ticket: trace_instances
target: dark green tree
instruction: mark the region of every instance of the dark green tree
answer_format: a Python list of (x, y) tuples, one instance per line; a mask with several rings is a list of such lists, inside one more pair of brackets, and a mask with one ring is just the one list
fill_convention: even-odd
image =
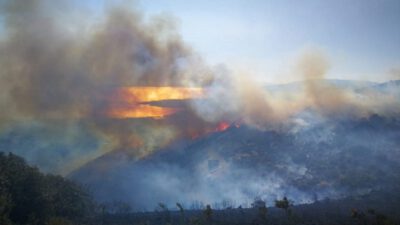
[(24, 159), (11, 153), (7, 154), (0, 152), (0, 225), (13, 223), (18, 224), (45, 224), (51, 221), (67, 221), (83, 223), (91, 214), (91, 209), (93, 209), (93, 202), (88, 192), (79, 185), (60, 176), (42, 174), (37, 168), (28, 165)]
[(207, 222), (210, 222), (211, 221), (213, 212), (211, 207), (208, 203), (206, 206), (206, 207), (203, 212)]

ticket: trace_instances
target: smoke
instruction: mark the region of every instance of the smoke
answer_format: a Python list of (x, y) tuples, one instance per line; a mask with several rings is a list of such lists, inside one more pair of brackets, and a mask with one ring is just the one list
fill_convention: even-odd
[(400, 79), (400, 67), (394, 67), (392, 68), (388, 71), (388, 72), (390, 79), (396, 80)]
[[(120, 200), (131, 203), (135, 210), (151, 210), (160, 202), (172, 207), (178, 202), (183, 203), (188, 208), (197, 201), (201, 201), (205, 204), (213, 204), (213, 208), (230, 206), (217, 203), (226, 201), (236, 206), (248, 207), (255, 197), (265, 199), (268, 205), (273, 205), (274, 201), (286, 196), (297, 204), (309, 203), (318, 200), (364, 194), (398, 183), (399, 176), (395, 172), (398, 168), (398, 160), (394, 155), (398, 154), (398, 133), (399, 121), (376, 116), (369, 119), (333, 121), (321, 121), (298, 132), (290, 133), (271, 131), (261, 131), (244, 126), (231, 128), (221, 133), (198, 139), (189, 146), (171, 146), (168, 150), (134, 163), (122, 154), (110, 155), (74, 173), (72, 177), (95, 188), (95, 196), (102, 201)], [(315, 121), (315, 114), (305, 120)]]
[[(190, 66), (191, 60), (195, 60), (190, 51), (182, 42), (177, 34), (169, 29), (168, 20), (147, 22), (142, 19), (138, 13), (121, 8), (110, 8), (104, 22), (99, 24), (89, 32), (81, 34), (68, 34), (61, 22), (68, 18), (58, 18), (66, 15), (56, 14), (59, 5), (54, 5), (44, 1), (30, 1), (30, 5), (19, 1), (9, 1), (5, 16), (6, 39), (1, 44), (2, 88), (2, 96), (9, 96), (2, 104), (12, 105), (13, 113), (6, 114), (17, 117), (24, 116), (37, 119), (58, 118), (79, 118), (90, 115), (95, 115), (97, 110), (101, 110), (107, 95), (114, 88), (125, 86), (176, 86), (187, 85), (182, 80), (198, 81), (185, 77), (191, 75)], [(196, 79), (204, 77), (196, 73)]]
[[(313, 194), (308, 191), (301, 190), (288, 182), (286, 177), (273, 171), (257, 171), (253, 168), (243, 167), (224, 158), (230, 158), (226, 156), (212, 157), (205, 155), (195, 154), (195, 160), (183, 162), (179, 155), (174, 162), (161, 162), (155, 159), (149, 162), (144, 161), (135, 164), (123, 157), (116, 157), (109, 160), (111, 167), (105, 166), (99, 162), (93, 170), (87, 168), (74, 175), (74, 179), (96, 187), (95, 196), (102, 201), (120, 200), (131, 204), (135, 210), (152, 210), (160, 201), (172, 207), (178, 201), (189, 207), (193, 202), (200, 201), (208, 204), (226, 201), (238, 204), (249, 207), (253, 199), (257, 196), (267, 200), (269, 206), (276, 200), (285, 196), (295, 197), (296, 203), (307, 203), (313, 201)], [(293, 176), (300, 178), (304, 176), (306, 169), (291, 162), (282, 170), (292, 170)], [(97, 172), (103, 169), (101, 165), (106, 168), (101, 175)], [(210, 162), (215, 162), (215, 169)], [(105, 178), (111, 182), (103, 182)]]
[(264, 86), (253, 79), (247, 73), (243, 72), (231, 71), (222, 66), (214, 68), (214, 79), (210, 84), (206, 86), (207, 94), (206, 99), (196, 100), (192, 100), (192, 106), (199, 117), (208, 122), (226, 121), (242, 123), (263, 130), (267, 129), (272, 130), (280, 129), (288, 120), (294, 114), (299, 111), (300, 107), (299, 103), (290, 97), (283, 95), (274, 95)]
[(398, 95), (397, 86), (383, 92), (378, 86), (362, 85), (357, 85), (357, 81), (354, 81), (354, 86), (344, 84), (344, 82), (326, 79), (327, 72), (330, 66), (328, 58), (321, 50), (314, 48), (308, 48), (301, 53), (298, 59), (295, 72), (303, 78), (303, 90), (298, 101), (301, 105), (297, 114), (306, 109), (311, 109), (322, 116), (328, 118), (344, 118), (349, 117), (356, 118), (366, 118), (375, 114), (387, 117), (397, 117), (400, 111), (396, 103)]
[(321, 113), (327, 115), (341, 112), (355, 103), (352, 98), (351, 94), (329, 83), (324, 79), (330, 66), (327, 58), (321, 50), (315, 49), (306, 49), (300, 56), (298, 60), (297, 67), (298, 72), (304, 80), (304, 89), (305, 93), (304, 100), (305, 107), (311, 107), (317, 110)]
[[(187, 203), (198, 200), (210, 203), (231, 198), (241, 204), (259, 195), (269, 203), (286, 195), (294, 198), (297, 204), (314, 201), (317, 193), (319, 198), (340, 196), (344, 171), (339, 170), (334, 178), (330, 170), (321, 172), (322, 159), (330, 163), (326, 168), (337, 166), (337, 161), (329, 161), (336, 155), (326, 150), (339, 151), (338, 142), (342, 146), (370, 145), (362, 141), (371, 139), (372, 131), (347, 134), (347, 127), (334, 130), (338, 118), (367, 118), (373, 114), (398, 117), (400, 111), (398, 83), (346, 86), (346, 84), (325, 79), (331, 65), (326, 53), (317, 49), (306, 49), (298, 56), (293, 72), (301, 82), (274, 87), (261, 84), (245, 71), (233, 71), (221, 65), (212, 67), (205, 64), (200, 56), (183, 42), (176, 29), (173, 18), (163, 15), (147, 18), (127, 5), (108, 5), (99, 19), (91, 20), (81, 15), (76, 19), (76, 14), (68, 1), (32, 0), (12, 0), (1, 2), (2, 28), (0, 43), (0, 151), (14, 151), (47, 172), (76, 175), (76, 179), (95, 186), (99, 199), (118, 198), (134, 203), (137, 208), (150, 207), (162, 201), (172, 205), (178, 200)], [(162, 86), (202, 88), (205, 97), (179, 101), (164, 101), (145, 103), (178, 110), (171, 116), (163, 118), (112, 118), (107, 113), (113, 105), (132, 107), (142, 103), (123, 101), (116, 94), (122, 87)], [(239, 124), (240, 128), (228, 128), (225, 133), (190, 142), (192, 138), (212, 133), (221, 122), (225, 124)], [(384, 143), (390, 143), (391, 149), (397, 149), (395, 132), (382, 133), (381, 141), (374, 143), (374, 149), (381, 149)], [(360, 168), (369, 168), (361, 161), (353, 161)], [(365, 153), (356, 153), (351, 158), (356, 159)], [(341, 149), (346, 160), (348, 149)], [(389, 170), (377, 177), (393, 173)]]
[[(303, 82), (304, 88), (299, 91), (285, 93), (277, 92), (253, 80), (248, 73), (241, 71), (231, 71), (223, 66), (211, 67), (205, 64), (200, 56), (184, 43), (177, 31), (173, 19), (164, 15), (148, 19), (127, 5), (107, 6), (101, 18), (93, 21), (81, 15), (78, 20), (69, 1), (32, 0), (27, 1), (16, 0), (2, 2), (1, 8), (3, 27), (0, 44), (0, 132), (13, 139), (20, 140), (15, 133), (31, 130), (32, 139), (38, 139), (42, 143), (66, 143), (79, 145), (81, 138), (68, 131), (79, 129), (93, 144), (80, 148), (49, 154), (49, 150), (35, 151), (39, 156), (31, 158), (33, 162), (58, 173), (65, 174), (111, 151), (121, 151), (135, 159), (142, 158), (182, 138), (195, 137), (214, 129), (216, 125), (222, 121), (229, 123), (241, 123), (262, 130), (281, 130), (296, 124), (298, 115), (305, 110), (314, 110), (317, 114), (328, 118), (339, 115), (362, 117), (375, 113), (396, 115), (400, 110), (392, 106), (397, 97), (387, 98), (386, 94), (376, 92), (348, 91), (323, 80), (329, 67), (329, 62), (322, 52), (313, 49), (305, 51), (299, 58), (295, 73)], [(179, 106), (181, 110), (173, 116), (162, 119), (120, 119), (108, 117), (106, 112), (115, 103), (113, 97), (119, 88), (136, 86), (159, 86), (200, 87), (205, 90), (205, 97), (181, 102)], [(57, 158), (66, 160), (58, 164), (50, 163), (57, 153)], [(58, 139), (51, 135), (55, 129), (62, 138)], [(24, 155), (33, 155), (26, 145)]]
[[(54, 121), (63, 121), (64, 126), (74, 126), (74, 124), (82, 124), (84, 129), (96, 135), (103, 145), (96, 154), (89, 156), (81, 155), (71, 163), (80, 162), (75, 167), (116, 148), (131, 148), (131, 156), (142, 156), (167, 143), (175, 138), (179, 125), (172, 125), (167, 122), (140, 120), (127, 120), (121, 121), (105, 117), (104, 113), (109, 105), (109, 98), (116, 88), (128, 86), (202, 86), (211, 79), (200, 58), (185, 45), (174, 28), (173, 22), (168, 16), (160, 16), (147, 20), (137, 12), (124, 5), (107, 8), (103, 19), (92, 24), (88, 30), (85, 20), (80, 24), (75, 21), (67, 1), (35, 1), (2, 1), (2, 12), (4, 24), (4, 33), (0, 45), (0, 125), (5, 129), (19, 123), (27, 123), (34, 121), (48, 127), (60, 125)], [(72, 25), (67, 21), (74, 21)], [(74, 30), (69, 29), (73, 25)]]

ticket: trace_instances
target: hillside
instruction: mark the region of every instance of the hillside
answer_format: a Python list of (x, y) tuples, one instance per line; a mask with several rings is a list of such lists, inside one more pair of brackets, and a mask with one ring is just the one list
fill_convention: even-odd
[(93, 186), (95, 195), (98, 199), (107, 200), (118, 199), (130, 202), (134, 207), (150, 209), (160, 201), (172, 205), (178, 201), (189, 205), (197, 199), (209, 204), (227, 201), (240, 205), (248, 205), (256, 197), (261, 197), (271, 204), (276, 199), (287, 196), (297, 204), (308, 203), (327, 198), (338, 198), (361, 195), (376, 190), (392, 188), (400, 181), (400, 175), (394, 171), (400, 171), (400, 152), (398, 147), (400, 143), (400, 120), (373, 116), (368, 119), (332, 121), (328, 120), (309, 127), (282, 132), (272, 131), (261, 131), (242, 126), (238, 128), (234, 126), (222, 132), (212, 134), (185, 144), (172, 146), (146, 158), (136, 161), (124, 155), (123, 151), (117, 151), (98, 159), (70, 175), (73, 179)]

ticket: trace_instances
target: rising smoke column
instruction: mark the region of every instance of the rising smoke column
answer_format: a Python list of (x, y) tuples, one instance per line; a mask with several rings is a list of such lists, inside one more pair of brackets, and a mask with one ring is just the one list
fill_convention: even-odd
[[(304, 91), (286, 96), (277, 96), (246, 74), (221, 67), (208, 67), (196, 53), (182, 41), (170, 18), (161, 16), (150, 19), (146, 19), (139, 13), (126, 5), (108, 6), (98, 21), (88, 23), (86, 17), (81, 15), (78, 21), (68, 1), (32, 0), (2, 1), (1, 8), (3, 27), (0, 44), (0, 132), (15, 129), (22, 124), (28, 128), (37, 126), (48, 132), (42, 132), (43, 142), (48, 142), (55, 138), (46, 138), (46, 134), (54, 130), (68, 142), (74, 142), (73, 130), (81, 130), (99, 139), (94, 151), (76, 151), (73, 146), (67, 153), (59, 154), (60, 162), (54, 171), (66, 173), (110, 151), (122, 151), (135, 159), (145, 156), (179, 138), (186, 137), (196, 137), (203, 133), (213, 130), (220, 124), (242, 123), (263, 130), (271, 129), (278, 130), (291, 125), (292, 119), (301, 111), (310, 108), (327, 117), (338, 114), (363, 116), (383, 112), (398, 113), (398, 107), (394, 111), (387, 105), (393, 105), (395, 98), (377, 102), (385, 97), (371, 93), (371, 100), (361, 104), (355, 94), (346, 92), (325, 82), (317, 82), (312, 79), (323, 79), (329, 64), (322, 53), (307, 52), (300, 56), (297, 73), (298, 78), (306, 79)], [(203, 88), (206, 97), (182, 103), (184, 110), (166, 107), (167, 113), (153, 112), (158, 115), (177, 115), (158, 119), (132, 119), (109, 115), (110, 109), (118, 100), (113, 97), (118, 90), (133, 87), (162, 87)], [(42, 161), (52, 161), (55, 153), (43, 152)], [(138, 106), (153, 110), (159, 106)]]
[[(212, 79), (200, 58), (185, 45), (174, 29), (169, 18), (159, 17), (147, 21), (138, 13), (124, 5), (107, 8), (103, 18), (97, 23), (92, 24), (88, 30), (85, 23), (72, 23), (74, 29), (71, 32), (69, 21), (73, 21), (73, 13), (68, 10), (68, 1), (8, 1), (2, 2), (2, 13), (4, 21), (4, 29), (0, 46), (0, 109), (0, 123), (4, 129), (11, 129), (18, 123), (39, 123), (46, 127), (59, 126), (72, 126), (78, 124), (100, 139), (103, 144), (98, 150), (87, 155), (84, 153), (67, 160), (69, 170), (114, 149), (126, 149), (133, 157), (147, 154), (171, 141), (181, 132), (179, 123), (172, 124), (167, 121), (139, 120), (119, 120), (106, 115), (110, 102), (110, 98), (117, 88), (136, 86), (200, 86)], [(59, 169), (66, 165), (61, 164)]]
[[(182, 136), (197, 136), (205, 131), (214, 130), (209, 126), (216, 126), (222, 120), (235, 121), (239, 119), (251, 125), (260, 126), (275, 119), (278, 115), (265, 97), (262, 88), (250, 81), (236, 79), (233, 75), (226, 75), (214, 83), (215, 71), (205, 66), (199, 57), (190, 50), (182, 41), (168, 18), (160, 17), (150, 21), (143, 19), (140, 14), (123, 6), (109, 8), (102, 21), (93, 25), (89, 30), (80, 24), (74, 24), (74, 31), (69, 31), (66, 22), (72, 17), (62, 9), (68, 2), (34, 1), (10, 1), (3, 3), (3, 10), (5, 25), (5, 33), (1, 45), (0, 62), (2, 69), (0, 78), (2, 87), (1, 112), (1, 123), (13, 127), (13, 123), (39, 123), (46, 127), (59, 126), (73, 126), (77, 123), (101, 140), (101, 147), (95, 152), (75, 154), (57, 169), (69, 171), (112, 150), (122, 150), (135, 157), (142, 157)], [(219, 93), (214, 92), (225, 82), (221, 92), (230, 97), (224, 102), (231, 105), (218, 116), (211, 120), (204, 118), (210, 114), (195, 107), (187, 110), (177, 118), (168, 118), (164, 120), (119, 120), (116, 115), (108, 115), (110, 105), (116, 100), (111, 98), (119, 88), (130, 87), (166, 86), (203, 87), (207, 89), (209, 99), (218, 98)], [(167, 115), (174, 113), (173, 109), (164, 108)], [(146, 106), (148, 110), (153, 110), (155, 106)], [(49, 157), (44, 153), (43, 158)]]
[(316, 48), (307, 48), (302, 51), (297, 60), (297, 64), (295, 72), (300, 75), (303, 79), (304, 90), (299, 101), (302, 105), (301, 110), (312, 108), (317, 113), (324, 117), (333, 119), (342, 117), (343, 118), (351, 117), (352, 118), (366, 118), (375, 114), (386, 117), (398, 117), (400, 110), (398, 102), (397, 104), (398, 92), (397, 88), (392, 89), (387, 93), (383, 93), (374, 88), (356, 89), (347, 89), (334, 84), (330, 82), (326, 78), (327, 73), (330, 66), (329, 60), (324, 52)]
[(303, 77), (304, 89), (305, 93), (304, 100), (305, 107), (308, 106), (317, 110), (321, 113), (328, 116), (339, 112), (343, 112), (345, 108), (355, 104), (355, 102), (352, 97), (351, 93), (344, 91), (325, 80), (325, 77), (330, 66), (327, 58), (321, 50), (315, 49), (306, 49), (301, 53), (297, 63), (297, 72)]

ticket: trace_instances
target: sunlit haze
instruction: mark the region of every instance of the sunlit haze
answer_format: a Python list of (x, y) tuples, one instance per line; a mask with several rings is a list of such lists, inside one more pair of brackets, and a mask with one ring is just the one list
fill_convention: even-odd
[(121, 225), (144, 224), (150, 225), (179, 224), (216, 225), (339, 224), (388, 225), (400, 223), (400, 0), (218, 0), (212, 1), (146, 0), (0, 0), (0, 225)]

